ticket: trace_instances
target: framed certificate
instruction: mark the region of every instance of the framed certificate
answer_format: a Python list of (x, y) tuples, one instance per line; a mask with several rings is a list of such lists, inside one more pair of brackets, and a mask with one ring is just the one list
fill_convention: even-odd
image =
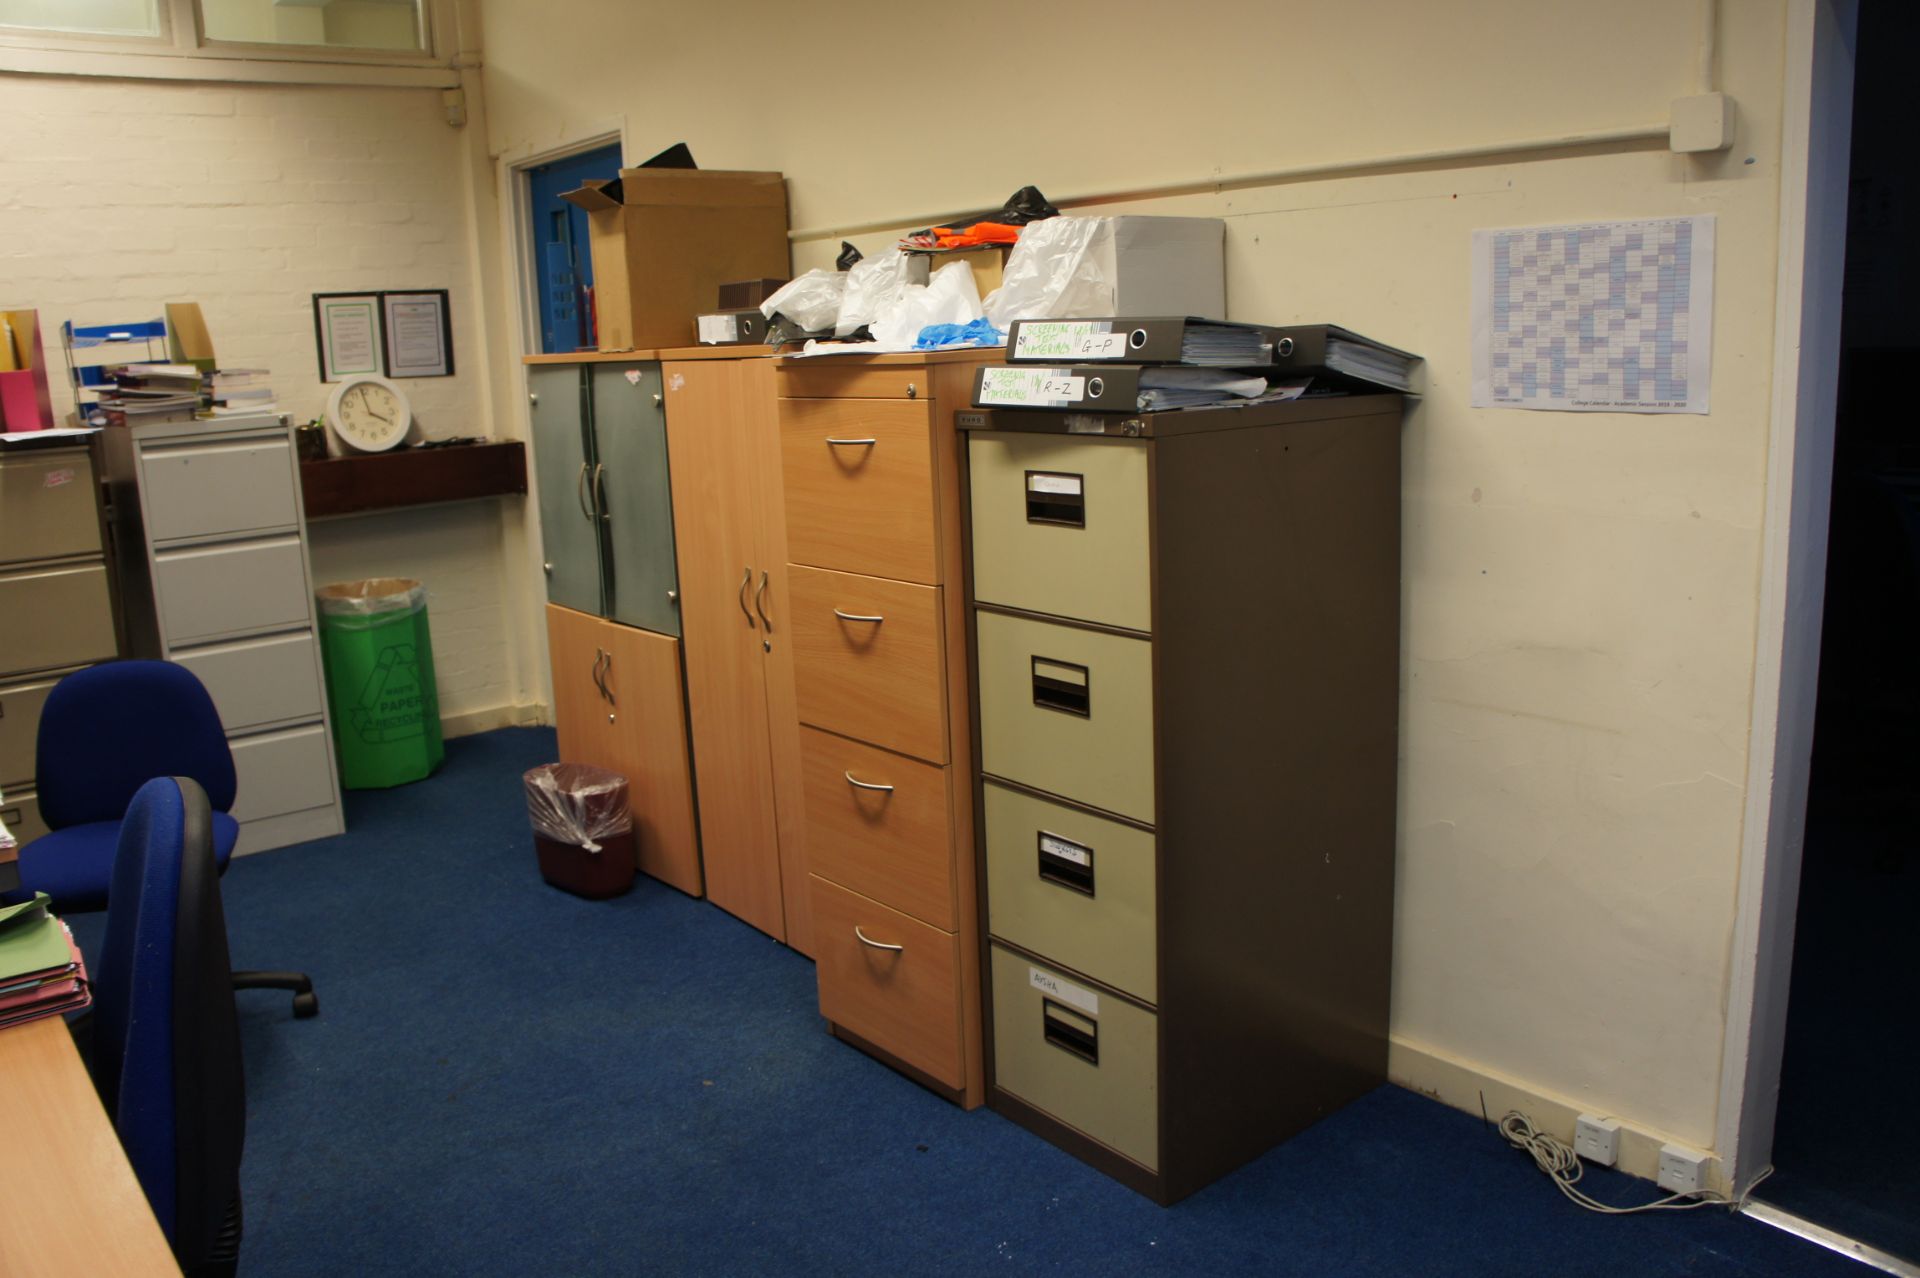
[(451, 376), (455, 370), (449, 318), (448, 291), (443, 290), (393, 291), (380, 293), (385, 343), (386, 375), (391, 378)]
[(377, 293), (313, 295), (314, 317), (321, 381), (331, 383), (347, 376), (362, 374), (379, 374), (383, 348), (381, 329), (381, 295)]

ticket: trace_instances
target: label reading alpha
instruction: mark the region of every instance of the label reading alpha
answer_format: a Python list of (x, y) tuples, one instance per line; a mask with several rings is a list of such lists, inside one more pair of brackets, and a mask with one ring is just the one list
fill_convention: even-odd
[(1099, 1007), (1098, 996), (1093, 992), (1067, 982), (1036, 967), (1030, 967), (1030, 985), (1047, 996), (1075, 1008), (1091, 1016), (1097, 1016)]

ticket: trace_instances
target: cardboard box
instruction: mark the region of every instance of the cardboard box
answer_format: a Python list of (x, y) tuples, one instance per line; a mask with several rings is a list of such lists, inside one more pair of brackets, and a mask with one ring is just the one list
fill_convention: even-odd
[(910, 252), (909, 281), (925, 285), (933, 272), (952, 262), (959, 261), (969, 264), (980, 296), (984, 298), (1002, 283), (1005, 264), (1012, 246), (986, 246), (974, 248), (941, 252)]
[(591, 181), (562, 197), (588, 212), (599, 350), (607, 351), (684, 345), (697, 315), (710, 309), (721, 283), (790, 275), (786, 191), (782, 174), (772, 172), (631, 168), (612, 181)]
[(734, 311), (757, 307), (790, 280), (780, 278), (768, 278), (725, 283), (719, 289), (717, 309), (721, 311)]

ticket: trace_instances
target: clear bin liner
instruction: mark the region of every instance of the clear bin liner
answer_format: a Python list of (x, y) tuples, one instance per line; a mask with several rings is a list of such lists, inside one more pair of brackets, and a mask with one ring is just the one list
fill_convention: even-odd
[(628, 788), (626, 777), (588, 764), (555, 763), (535, 767), (522, 775), (531, 823), (536, 833), (595, 854), (602, 850), (601, 841), (631, 831), (632, 825), (629, 804), (614, 797)]
[(421, 581), (401, 578), (377, 578), (326, 585), (315, 592), (321, 612), (328, 616), (351, 617), (383, 616), (398, 612), (419, 612), (426, 607), (427, 593)]

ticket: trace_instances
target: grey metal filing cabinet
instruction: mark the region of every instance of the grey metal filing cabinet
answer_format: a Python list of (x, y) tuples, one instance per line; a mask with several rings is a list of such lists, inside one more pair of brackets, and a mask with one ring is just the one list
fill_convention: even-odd
[(1395, 842), (1401, 398), (1385, 395), (1128, 416), (997, 410), (957, 414), (967, 432), (978, 761), (992, 1106), (1162, 1204), (1184, 1197), (1385, 1078)]
[(285, 417), (263, 415), (106, 429), (97, 438), (109, 490), (109, 511), (130, 655), (173, 661), (193, 671), (209, 689), (228, 736), (239, 781), (233, 815), (241, 825), (237, 852), (243, 854), (340, 833), (344, 826), (322, 671), (298, 463)]
[(119, 644), (103, 541), (98, 485), (85, 438), (69, 437), (53, 448), (33, 439), (0, 447), (0, 790), (6, 795), (0, 817), (22, 845), (44, 833), (34, 786), (35, 750), (41, 706), (58, 679), (82, 667), (118, 656)]

